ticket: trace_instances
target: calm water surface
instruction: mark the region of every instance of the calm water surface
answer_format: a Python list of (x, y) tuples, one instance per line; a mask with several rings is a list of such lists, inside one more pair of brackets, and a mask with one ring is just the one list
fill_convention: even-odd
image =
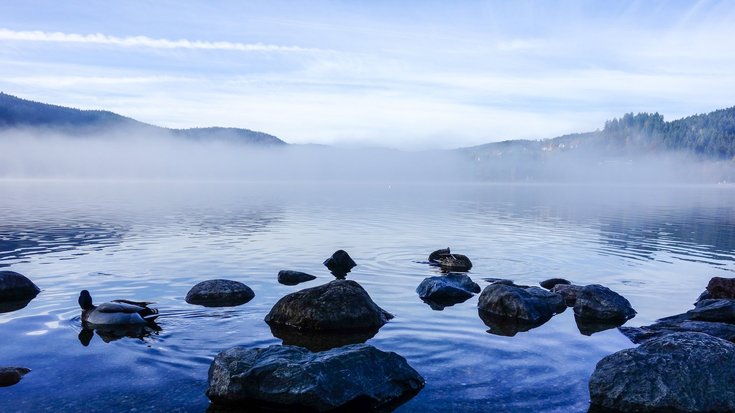
[[(43, 291), (24, 309), (0, 314), (0, 366), (20, 365), (33, 369), (18, 385), (0, 389), (0, 412), (81, 411), (205, 411), (209, 404), (205, 395), (208, 367), (216, 352), (239, 344), (255, 348), (280, 343), (262, 319), (282, 295), (334, 279), (321, 264), (335, 249), (346, 249), (359, 265), (347, 277), (360, 282), (379, 305), (397, 316), (367, 342), (381, 349), (399, 353), (426, 378), (426, 387), (414, 398), (396, 410), (402, 412), (473, 412), (477, 411), (582, 412), (588, 410), (588, 378), (601, 357), (633, 345), (614, 328), (588, 336), (580, 334), (570, 309), (535, 329), (508, 337), (490, 333), (476, 310), (477, 297), (437, 312), (419, 299), (414, 290), (423, 278), (438, 274), (423, 262), (431, 251), (448, 246), (472, 259), (474, 266), (469, 275), (484, 288), (488, 277), (508, 278), (531, 285), (550, 277), (563, 277), (580, 284), (601, 283), (624, 295), (639, 313), (628, 325), (645, 325), (660, 317), (688, 310), (711, 276), (734, 277), (735, 188), (726, 186), (653, 188), (474, 185), (361, 184), (123, 183), (0, 182), (0, 267), (28, 275)], [(121, 298), (157, 301), (160, 330), (140, 338), (95, 334), (85, 347), (76, 299), (81, 289), (90, 289), (96, 302)], [(184, 295), (193, 284), (213, 277), (240, 280), (253, 288), (257, 297), (241, 307), (207, 308), (185, 304)], [(304, 270), (319, 278), (292, 288), (278, 284), (275, 277), (280, 269)]]

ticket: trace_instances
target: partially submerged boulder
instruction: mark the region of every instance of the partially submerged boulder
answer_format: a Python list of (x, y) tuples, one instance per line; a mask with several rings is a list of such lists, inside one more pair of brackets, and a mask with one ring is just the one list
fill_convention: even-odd
[(40, 290), (33, 282), (23, 275), (13, 271), (4, 270), (6, 271), (0, 271), (0, 302), (7, 302), (24, 301), (29, 300), (37, 296)]
[(296, 346), (274, 346), (251, 349), (235, 347), (219, 353), (210, 366), (207, 395), (213, 403), (249, 407), (265, 406), (296, 411), (301, 410), (329, 411), (336, 409), (350, 410), (355, 409), (364, 410), (390, 409), (407, 400), (423, 388), (425, 381), (401, 356), (392, 352), (384, 352), (368, 345), (357, 344), (317, 353)]
[(718, 299), (735, 299), (735, 278), (712, 277), (710, 280), (706, 288), (706, 290), (709, 294), (707, 298)]
[(286, 295), (277, 302), (266, 316), (265, 320), (268, 324), (310, 331), (350, 331), (378, 329), (394, 316), (376, 305), (367, 293), (357, 282), (350, 280), (336, 280), (323, 285), (302, 290)]
[(689, 332), (703, 333), (726, 340), (731, 342), (735, 342), (735, 325), (726, 323), (717, 322), (697, 321), (688, 319), (684, 314), (679, 316), (668, 317), (658, 322), (648, 326), (636, 327), (619, 327), (620, 332), (636, 344), (644, 343), (651, 340), (678, 333)]
[(590, 379), (589, 388), (592, 404), (620, 412), (735, 412), (735, 357), (735, 344), (701, 333), (677, 333), (651, 340), (636, 348), (623, 350), (603, 358), (598, 364)]
[(502, 284), (491, 284), (485, 288), (479, 298), (478, 307), (479, 309), (497, 316), (524, 321), (531, 324), (542, 323), (548, 320), (555, 314), (564, 311), (566, 306), (561, 295), (536, 287), (530, 287)]
[(612, 323), (622, 323), (635, 316), (636, 312), (631, 306), (627, 299), (606, 287), (596, 284), (584, 286), (576, 292), (576, 300), (573, 308), (575, 316), (582, 320), (589, 321)]
[(288, 285), (290, 286), (309, 281), (316, 279), (317, 277), (303, 272), (290, 270), (281, 270), (278, 274), (278, 282), (284, 285)]
[(18, 383), (24, 375), (30, 372), (31, 370), (27, 368), (21, 367), (0, 367), (0, 387), (4, 387), (13, 385)]
[(576, 304), (577, 295), (582, 288), (584, 288), (583, 286), (568, 284), (557, 284), (551, 288), (552, 292), (559, 294), (563, 297), (565, 304), (570, 307), (572, 307)]
[(459, 300), (463, 301), (473, 296), (474, 293), (480, 293), (481, 287), (465, 274), (455, 273), (449, 273), (445, 275), (425, 278), (419, 285), (416, 290), (420, 298), (436, 301), (452, 301)]
[(332, 254), (332, 256), (326, 259), (323, 264), (329, 269), (332, 274), (339, 278), (344, 278), (348, 272), (357, 265), (347, 252), (343, 250), (338, 250)]
[(187, 294), (185, 299), (187, 303), (210, 307), (233, 306), (244, 304), (253, 299), (255, 295), (252, 289), (246, 285), (237, 281), (218, 279), (214, 279), (201, 282), (192, 287)]
[(694, 309), (687, 312), (688, 318), (692, 320), (707, 321), (731, 323), (735, 323), (735, 300), (729, 299), (705, 299), (697, 302)]
[(539, 285), (543, 288), (548, 289), (546, 290), (551, 290), (557, 285), (571, 285), (571, 282), (565, 279), (559, 278), (552, 278), (540, 282)]

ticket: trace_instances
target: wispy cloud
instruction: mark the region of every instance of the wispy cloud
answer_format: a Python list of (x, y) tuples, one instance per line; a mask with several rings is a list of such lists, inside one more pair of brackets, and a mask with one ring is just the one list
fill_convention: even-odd
[(67, 43), (95, 44), (125, 47), (142, 47), (158, 49), (194, 49), (250, 52), (319, 52), (324, 50), (313, 48), (308, 48), (290, 45), (281, 45), (258, 43), (244, 43), (224, 41), (207, 41), (183, 39), (156, 39), (145, 36), (138, 36), (120, 37), (107, 35), (99, 33), (92, 34), (34, 31), (17, 31), (6, 29), (0, 29), (0, 40), (42, 42)]

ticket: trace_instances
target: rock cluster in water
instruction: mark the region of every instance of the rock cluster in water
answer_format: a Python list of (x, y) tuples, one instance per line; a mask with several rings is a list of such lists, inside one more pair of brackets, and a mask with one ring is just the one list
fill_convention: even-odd
[(231, 306), (235, 306), (247, 303), (254, 298), (255, 294), (251, 288), (241, 282), (230, 280), (216, 279), (201, 282), (192, 287), (187, 294), (185, 299), (187, 303), (210, 307)]
[(329, 411), (337, 409), (362, 411), (383, 409), (388, 410), (417, 393), (424, 385), (425, 381), (402, 357), (394, 353), (381, 351), (370, 345), (358, 344), (316, 353), (295, 346), (275, 346), (251, 349), (236, 347), (223, 351), (216, 356), (209, 370), (209, 384), (207, 395), (215, 404), (255, 407), (262, 406), (285, 408), (290, 410)]

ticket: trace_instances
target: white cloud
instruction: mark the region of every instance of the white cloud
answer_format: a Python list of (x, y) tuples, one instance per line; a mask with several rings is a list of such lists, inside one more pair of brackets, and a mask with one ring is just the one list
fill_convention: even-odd
[(194, 49), (251, 52), (320, 52), (320, 49), (259, 43), (243, 43), (223, 41), (208, 41), (181, 39), (174, 40), (166, 39), (156, 39), (145, 36), (117, 37), (99, 33), (93, 34), (84, 34), (36, 31), (15, 31), (7, 29), (0, 29), (0, 40), (43, 42), (95, 44), (126, 47), (143, 47), (159, 49)]

